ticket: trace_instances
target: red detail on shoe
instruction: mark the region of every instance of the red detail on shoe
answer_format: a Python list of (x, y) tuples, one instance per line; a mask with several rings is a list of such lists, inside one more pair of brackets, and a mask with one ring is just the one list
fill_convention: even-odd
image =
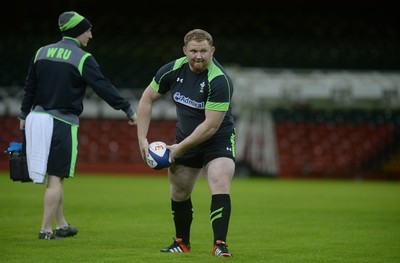
[(177, 238), (174, 240), (176, 240), (183, 251), (184, 252), (190, 252), (190, 250), (191, 250), (189, 246), (186, 246), (183, 242), (182, 238)]

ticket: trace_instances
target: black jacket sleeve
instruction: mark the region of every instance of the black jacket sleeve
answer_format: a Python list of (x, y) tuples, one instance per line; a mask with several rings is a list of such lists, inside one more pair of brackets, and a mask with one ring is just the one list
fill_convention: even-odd
[(85, 81), (90, 88), (92, 88), (95, 93), (112, 107), (116, 110), (122, 110), (129, 116), (127, 117), (132, 117), (135, 113), (133, 108), (127, 99), (122, 97), (120, 93), (117, 89), (103, 74), (100, 67), (97, 62), (93, 56), (89, 56), (85, 61), (83, 67), (82, 76)]
[(36, 72), (34, 62), (34, 57), (33, 57), (30, 64), (27, 76), (25, 82), (24, 93), (25, 91), (24, 96), (22, 100), (19, 116), (18, 117), (24, 121), (31, 110), (33, 105), (36, 91), (37, 87), (37, 83)]

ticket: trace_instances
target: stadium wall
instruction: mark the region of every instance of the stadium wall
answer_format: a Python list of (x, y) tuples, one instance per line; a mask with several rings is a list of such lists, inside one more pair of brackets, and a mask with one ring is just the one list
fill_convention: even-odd
[[(400, 112), (393, 113), (389, 117), (383, 112), (374, 112), (369, 114), (362, 111), (319, 111), (276, 109), (270, 113), (271, 121), (269, 129), (250, 122), (247, 130), (237, 129), (237, 135), (241, 145), (246, 145), (238, 158), (237, 176), (247, 176), (252, 175), (288, 178), (338, 178), (361, 179), (382, 179), (395, 180), (400, 179)], [(126, 124), (126, 120), (118, 119), (89, 119), (85, 118), (81, 120), (79, 143), (79, 155), (77, 165), (77, 172), (120, 173), (129, 175), (140, 174), (146, 174), (167, 175), (165, 170), (157, 171), (149, 168), (142, 160), (138, 148), (136, 129)], [(4, 117), (0, 117), (1, 127), (0, 146), (2, 150), (6, 150), (12, 141), (21, 141), (22, 135), (18, 127), (18, 119), (14, 117)], [(149, 136), (149, 141), (162, 140), (169, 144), (174, 142), (175, 126), (175, 120), (154, 120), (151, 125)], [(0, 170), (9, 171), (9, 154), (2, 154), (0, 158)], [(265, 133), (274, 140), (266, 140)], [(258, 127), (255, 133), (253, 127)], [(242, 168), (247, 167), (247, 172)]]
[[(347, 178), (372, 178), (391, 179), (400, 177), (400, 138), (399, 134), (400, 120), (400, 73), (380, 71), (338, 71), (246, 68), (232, 67), (227, 69), (235, 82), (235, 95), (232, 104), (237, 126), (237, 146), (238, 176), (258, 175), (290, 178), (294, 177)], [(136, 128), (128, 125), (124, 114), (109, 107), (88, 89), (80, 126), (80, 152), (76, 171), (136, 174), (135, 173), (166, 173), (150, 169), (142, 160), (138, 151)], [(0, 148), (5, 151), (11, 141), (17, 141), (21, 139), (17, 116), (23, 91), (20, 86), (0, 88)], [(155, 104), (153, 111), (153, 120), (149, 135), (149, 140), (161, 140), (171, 144), (174, 140), (176, 114), (174, 106), (166, 97)], [(132, 105), (137, 105), (140, 94), (140, 90), (122, 89), (123, 96), (131, 99)], [(0, 160), (0, 170), (8, 170), (8, 155), (2, 154)]]

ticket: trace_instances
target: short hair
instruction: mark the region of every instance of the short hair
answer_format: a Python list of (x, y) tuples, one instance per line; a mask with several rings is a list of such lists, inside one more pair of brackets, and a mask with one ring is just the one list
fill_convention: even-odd
[(210, 44), (208, 45), (213, 46), (213, 39), (211, 35), (207, 31), (200, 29), (193, 29), (186, 34), (184, 38), (184, 45), (185, 47), (188, 43), (189, 42), (193, 40), (200, 42), (205, 40)]

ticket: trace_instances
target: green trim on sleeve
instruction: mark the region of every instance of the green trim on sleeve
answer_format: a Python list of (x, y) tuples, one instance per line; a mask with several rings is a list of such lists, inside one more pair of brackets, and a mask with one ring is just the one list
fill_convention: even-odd
[(228, 111), (229, 107), (229, 103), (227, 102), (209, 102), (209, 100), (206, 104), (205, 109), (209, 110), (220, 111)]
[(157, 84), (157, 83), (154, 78), (153, 78), (150, 84), (151, 88), (155, 91), (158, 92), (159, 88), (159, 84)]
[(92, 55), (90, 53), (86, 53), (81, 59), (79, 63), (78, 68), (79, 71), (81, 76), (82, 76), (83, 66), (84, 63), (86, 59), (90, 56)]
[(208, 73), (209, 71), (208, 76), (209, 80), (211, 80), (218, 76), (223, 75), (224, 75), (223, 71), (219, 68), (213, 63), (211, 63), (208, 67)]
[(182, 64), (187, 63), (187, 59), (186, 57), (182, 57), (178, 59), (177, 59), (174, 64), (172, 71), (177, 69), (183, 66), (182, 65)]
[[(229, 102), (226, 103), (226, 105), (223, 105), (225, 103), (218, 103), (222, 105), (215, 105), (213, 105), (217, 103), (213, 103), (207, 102), (206, 109), (216, 110), (223, 111), (227, 111), (229, 107), (229, 105), (231, 101), (232, 94), (231, 93), (230, 87), (230, 83), (223, 71), (213, 63), (211, 63), (208, 68), (208, 74), (209, 84), (215, 78), (219, 76), (223, 76), (225, 79), (227, 83), (228, 92), (229, 96)], [(211, 93), (208, 95), (211, 96)]]
[(35, 55), (34, 62), (35, 64), (37, 59), (37, 58), (40, 52), (43, 48), (42, 46), (36, 53)]

